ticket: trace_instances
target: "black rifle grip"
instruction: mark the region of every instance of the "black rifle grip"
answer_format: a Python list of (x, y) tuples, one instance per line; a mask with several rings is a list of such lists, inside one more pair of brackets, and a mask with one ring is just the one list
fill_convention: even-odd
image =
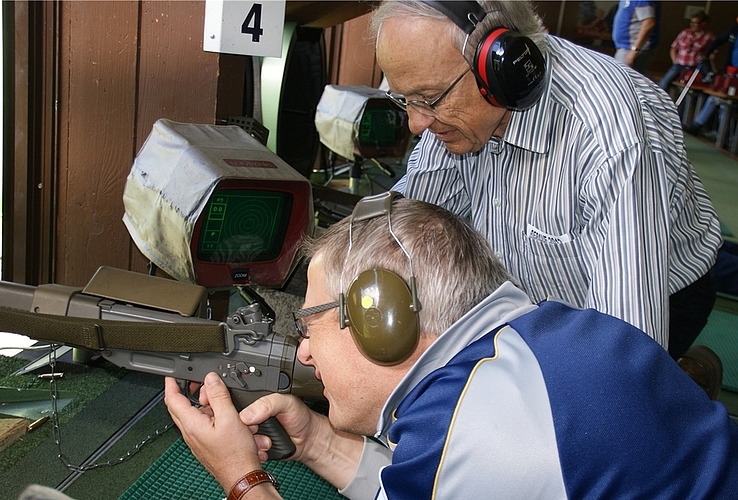
[(294, 454), (297, 449), (286, 432), (283, 427), (275, 417), (271, 417), (259, 425), (258, 433), (265, 435), (271, 438), (272, 444), (271, 448), (267, 452), (268, 459), (273, 460), (279, 460), (288, 458)]

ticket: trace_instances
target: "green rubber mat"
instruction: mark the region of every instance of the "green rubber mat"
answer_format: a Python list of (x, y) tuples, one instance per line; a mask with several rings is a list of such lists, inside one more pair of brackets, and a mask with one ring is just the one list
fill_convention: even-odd
[[(184, 442), (180, 437), (118, 500), (223, 500), (226, 495), (215, 479), (201, 466)], [(263, 466), (275, 476), (280, 484), (280, 494), (287, 500), (321, 499), (320, 500), (345, 499), (334, 487), (299, 462), (267, 461)]]
[(694, 345), (704, 345), (712, 349), (721, 359), (723, 366), (723, 388), (738, 393), (738, 315), (715, 309), (710, 314), (707, 324), (695, 341)]
[(732, 232), (721, 222), (720, 221), (721, 233), (722, 235), (727, 237), (731, 237), (734, 236)]

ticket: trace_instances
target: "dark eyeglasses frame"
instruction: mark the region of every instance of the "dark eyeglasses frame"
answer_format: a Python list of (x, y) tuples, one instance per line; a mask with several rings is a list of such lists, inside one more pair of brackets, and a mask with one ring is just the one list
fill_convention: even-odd
[(301, 338), (308, 339), (309, 335), (307, 323), (303, 319), (304, 317), (316, 314), (335, 308), (339, 307), (340, 303), (339, 301), (332, 302), (303, 309), (296, 311), (292, 311), (292, 315), (297, 333)]
[(390, 99), (397, 106), (406, 111), (408, 106), (411, 106), (420, 113), (427, 116), (435, 117), (438, 113), (437, 106), (455, 87), (472, 68), (468, 67), (444, 92), (431, 102), (424, 100), (415, 100), (407, 101), (403, 95), (397, 94), (392, 94), (389, 90), (385, 92), (386, 97)]

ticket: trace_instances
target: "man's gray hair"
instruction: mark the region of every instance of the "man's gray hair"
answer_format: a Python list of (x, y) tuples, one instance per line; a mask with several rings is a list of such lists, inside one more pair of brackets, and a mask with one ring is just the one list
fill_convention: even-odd
[[(390, 215), (392, 230), (412, 258), (412, 265), (416, 280), (418, 298), (421, 304), (420, 331), (425, 334), (439, 335), (511, 277), (497, 259), (487, 241), (464, 219), (440, 207), (421, 201), (402, 198), (396, 198)], [(305, 240), (302, 251), (309, 258), (320, 257), (328, 293), (338, 301), (342, 277), (344, 292), (356, 276), (368, 269), (381, 268), (393, 271), (409, 283), (410, 273), (410, 262), (389, 231), (387, 215), (353, 223), (352, 233), (353, 245), (348, 257), (350, 216), (333, 225), (319, 238)]]
[[(478, 1), (487, 14), (471, 35), (466, 46), (464, 56), (470, 63), (473, 61), (476, 49), (483, 35), (495, 27), (506, 27), (530, 38), (538, 47), (541, 52), (545, 54), (547, 46), (544, 40), (544, 29), (541, 19), (536, 13), (533, 6), (529, 1), (513, 0), (505, 1)], [(449, 19), (446, 15), (427, 3), (419, 0), (384, 0), (373, 12), (369, 28), (370, 33), (374, 38), (378, 37), (382, 25), (387, 19), (395, 17), (416, 17), (449, 21), (449, 32), (461, 52), (467, 35)]]

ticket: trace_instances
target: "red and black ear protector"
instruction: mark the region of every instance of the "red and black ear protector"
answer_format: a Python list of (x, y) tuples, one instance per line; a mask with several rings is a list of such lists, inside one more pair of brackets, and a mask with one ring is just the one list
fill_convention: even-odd
[[(534, 42), (527, 37), (513, 30), (503, 27), (495, 27), (483, 35), (477, 47), (472, 67), (472, 71), (476, 78), (479, 90), (486, 100), (495, 106), (518, 110), (528, 109), (538, 101), (543, 93), (545, 84), (545, 58)], [(444, 14), (469, 36), (488, 13), (477, 1), (426, 1), (426, 3)]]
[(350, 253), (353, 242), (352, 235), (354, 222), (386, 215), (388, 220), (388, 230), (409, 260), (411, 277), (409, 286), (397, 273), (381, 268), (366, 269), (353, 279), (345, 294), (343, 290), (343, 275), (341, 279), (341, 292), (339, 298), (339, 324), (341, 329), (348, 327), (355, 343), (365, 357), (379, 365), (393, 365), (398, 364), (408, 358), (416, 348), (419, 338), (419, 323), (418, 314), (421, 307), (418, 301), (414, 274), (412, 268), (412, 259), (392, 230), (391, 221), (392, 201), (401, 194), (392, 191), (363, 198), (356, 205), (351, 216), (349, 230), (349, 246), (346, 259)]

